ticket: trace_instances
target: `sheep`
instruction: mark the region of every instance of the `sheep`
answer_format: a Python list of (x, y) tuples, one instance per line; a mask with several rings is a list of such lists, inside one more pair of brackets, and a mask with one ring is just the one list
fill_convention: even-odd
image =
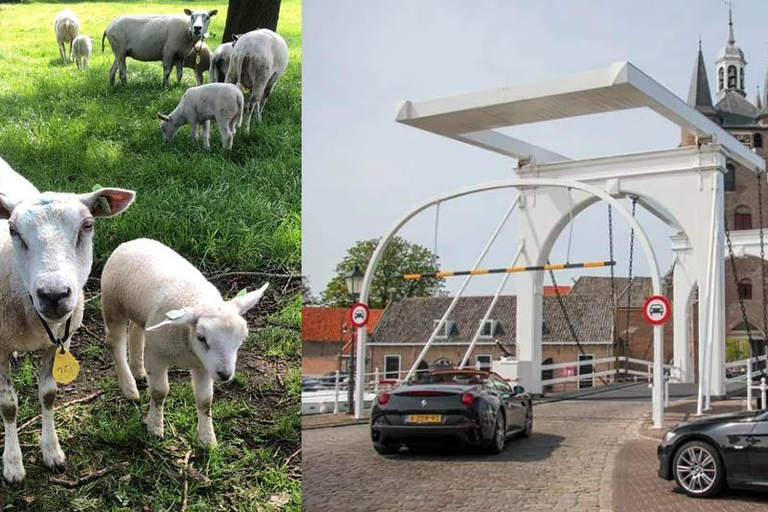
[(85, 35), (78, 35), (74, 40), (72, 44), (73, 50), (73, 57), (76, 63), (78, 69), (88, 69), (90, 57), (91, 55), (93, 38)]
[(184, 61), (184, 67), (192, 69), (195, 71), (195, 75), (197, 86), (202, 85), (204, 81), (204, 77), (203, 73), (209, 70), (211, 59), (211, 53), (210, 49), (206, 43), (202, 42), (193, 48), (191, 52), (186, 57)]
[(114, 84), (116, 72), (119, 68), (122, 83), (127, 85), (126, 59), (129, 56), (138, 61), (162, 61), (164, 71), (163, 85), (168, 87), (170, 73), (175, 65), (177, 73), (177, 83), (181, 83), (184, 59), (198, 42), (205, 37), (212, 17), (217, 14), (217, 10), (193, 12), (184, 8), (185, 15), (125, 15), (116, 17), (104, 31), (102, 39), (102, 53), (104, 49), (104, 38), (108, 39), (115, 58), (110, 70), (109, 81), (110, 85)]
[(57, 42), (62, 60), (65, 65), (68, 61), (65, 47), (65, 43), (70, 43), (69, 60), (72, 60), (72, 44), (74, 39), (78, 36), (80, 24), (78, 16), (71, 10), (66, 9), (59, 12), (55, 17), (53, 26)]
[(248, 135), (250, 131), (250, 120), (254, 110), (256, 110), (257, 119), (260, 123), (263, 109), (275, 83), (285, 71), (288, 63), (288, 47), (283, 37), (268, 29), (258, 29), (240, 36), (234, 45), (225, 81), (250, 90), (250, 96), (245, 115), (245, 130)]
[(209, 74), (211, 83), (224, 82), (233, 50), (234, 42), (220, 44), (214, 52), (211, 58)]
[(125, 398), (135, 401), (140, 399), (136, 381), (146, 378), (151, 398), (146, 424), (150, 434), (164, 437), (163, 406), (169, 390), (167, 370), (172, 366), (190, 370), (198, 418), (198, 438), (203, 446), (211, 448), (217, 444), (211, 416), (213, 382), (229, 382), (234, 376), (238, 349), (249, 333), (243, 315), (260, 301), (269, 283), (247, 294), (225, 301), (217, 289), (190, 263), (172, 249), (155, 240), (138, 239), (121, 244), (109, 257), (102, 274), (102, 312), (106, 330), (106, 341), (110, 347), (121, 391)]
[(212, 83), (189, 88), (184, 94), (177, 107), (168, 116), (158, 112), (157, 117), (161, 122), (160, 126), (164, 142), (170, 142), (179, 128), (189, 123), (191, 127), (191, 132), (194, 139), (198, 140), (198, 126), (202, 123), (202, 133), (205, 149), (210, 150), (209, 134), (210, 120), (215, 119), (220, 132), (223, 147), (228, 150), (232, 148), (236, 127), (241, 126), (243, 118), (244, 98), (243, 94), (238, 88), (230, 84)]
[(53, 336), (63, 340), (63, 347), (69, 348), (70, 340), (66, 333), (68, 324), (72, 333), (80, 326), (83, 314), (83, 287), (91, 271), (94, 217), (110, 217), (123, 211), (133, 202), (134, 191), (119, 189), (104, 189), (84, 194), (40, 192), (0, 158), (0, 275), (0, 412), (4, 426), (3, 476), (9, 483), (20, 483), (25, 476), (16, 424), (18, 401), (11, 380), (9, 357), (13, 351), (23, 352), (42, 351), (42, 362), (38, 385), (38, 393), (42, 408), (42, 426), (40, 444), (44, 465), (53, 470), (62, 470), (66, 464), (66, 458), (60, 446), (54, 424), (53, 408), (58, 386), (52, 376), (52, 367), (58, 346), (50, 339), (45, 326), (51, 329)]

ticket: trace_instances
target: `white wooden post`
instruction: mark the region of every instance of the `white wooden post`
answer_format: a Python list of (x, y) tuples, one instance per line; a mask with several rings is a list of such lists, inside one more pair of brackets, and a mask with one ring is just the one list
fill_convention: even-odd
[(378, 367), (375, 368), (374, 377), (374, 394), (378, 396), (379, 390), (379, 379), (380, 381), (379, 375), (379, 371)]
[(753, 399), (752, 386), (752, 364), (751, 359), (748, 359), (747, 366), (746, 378), (747, 382), (747, 410), (752, 412), (753, 408), (752, 401)]
[(334, 407), (333, 414), (338, 414), (339, 410), (338, 411), (339, 397), (339, 373), (338, 369), (335, 373), (334, 394)]

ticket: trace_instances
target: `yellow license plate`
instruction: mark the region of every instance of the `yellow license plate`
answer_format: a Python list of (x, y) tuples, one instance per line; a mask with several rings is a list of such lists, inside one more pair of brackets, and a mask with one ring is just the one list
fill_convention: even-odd
[(442, 415), (430, 414), (416, 414), (412, 415), (407, 415), (405, 418), (405, 423), (416, 424), (437, 424), (441, 423), (442, 419)]

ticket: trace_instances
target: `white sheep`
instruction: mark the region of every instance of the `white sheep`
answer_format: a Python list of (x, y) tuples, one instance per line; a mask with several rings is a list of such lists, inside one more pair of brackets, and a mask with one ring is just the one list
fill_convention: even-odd
[(158, 112), (157, 117), (161, 122), (160, 126), (164, 142), (170, 142), (179, 129), (189, 122), (193, 139), (198, 140), (198, 128), (202, 123), (202, 133), (205, 149), (210, 150), (209, 134), (210, 120), (215, 119), (220, 132), (223, 148), (228, 149), (232, 148), (236, 128), (242, 124), (243, 117), (244, 99), (242, 92), (235, 85), (218, 83), (212, 83), (189, 88), (184, 94), (177, 107), (168, 116)]
[(284, 39), (273, 31), (266, 29), (258, 29), (242, 35), (238, 38), (234, 46), (225, 81), (250, 90), (250, 96), (245, 115), (245, 132), (249, 133), (251, 116), (256, 109), (257, 119), (260, 123), (263, 109), (274, 85), (286, 70), (288, 62), (288, 47)]
[(220, 44), (215, 50), (211, 58), (209, 74), (211, 83), (220, 82), (224, 82), (233, 50), (234, 42)]
[(70, 335), (80, 326), (83, 313), (83, 287), (91, 271), (94, 217), (110, 217), (126, 209), (134, 199), (134, 192), (120, 189), (105, 189), (81, 195), (49, 192), (41, 193), (0, 159), (0, 269), (0, 407), (5, 433), (3, 459), (3, 475), (6, 481), (17, 483), (24, 479), (25, 473), (17, 434), (16, 419), (18, 403), (11, 379), (9, 359), (12, 352), (42, 351), (42, 362), (38, 385), (38, 393), (42, 408), (42, 427), (40, 441), (43, 463), (51, 469), (62, 470), (67, 461), (60, 446), (54, 424), (53, 409), (58, 387), (51, 372), (57, 346), (50, 340), (44, 325), (48, 326), (56, 338), (64, 338), (63, 346), (69, 349), (70, 339), (65, 335), (68, 324)]
[[(151, 399), (147, 422), (148, 432), (163, 437), (163, 405), (169, 391), (168, 370), (171, 366), (190, 370), (198, 417), (198, 438), (205, 447), (212, 447), (217, 443), (211, 416), (213, 382), (229, 382), (234, 376), (238, 349), (249, 333), (243, 315), (257, 304), (268, 286), (268, 282), (258, 290), (224, 301), (217, 289), (190, 263), (170, 248), (154, 240), (138, 239), (120, 245), (108, 259), (102, 274), (102, 311), (106, 328), (106, 340), (110, 346), (119, 384), (123, 394), (129, 400), (140, 399), (135, 379), (147, 379)], [(126, 347), (131, 354), (128, 360)]]
[(90, 57), (92, 52), (92, 46), (93, 38), (85, 35), (78, 35), (72, 43), (73, 53), (73, 57), (78, 69), (88, 69)]
[(115, 79), (115, 74), (119, 67), (121, 82), (127, 85), (126, 58), (129, 56), (138, 61), (162, 61), (164, 71), (163, 84), (167, 87), (172, 67), (176, 66), (177, 82), (181, 82), (184, 59), (207, 32), (212, 16), (217, 15), (217, 10), (193, 12), (184, 8), (185, 15), (127, 15), (119, 16), (112, 21), (105, 30), (102, 39), (102, 53), (104, 49), (104, 38), (108, 39), (115, 58), (110, 70), (109, 83), (113, 86)]
[(202, 85), (204, 81), (204, 73), (209, 70), (211, 63), (211, 53), (210, 49), (206, 43), (202, 42), (195, 45), (190, 53), (186, 57), (184, 61), (184, 67), (194, 70), (197, 86)]
[(56, 16), (54, 20), (53, 26), (62, 61), (66, 64), (68, 61), (65, 46), (66, 43), (70, 43), (69, 60), (72, 60), (72, 44), (74, 40), (78, 35), (79, 31), (80, 23), (78, 16), (71, 10), (66, 9), (59, 12)]

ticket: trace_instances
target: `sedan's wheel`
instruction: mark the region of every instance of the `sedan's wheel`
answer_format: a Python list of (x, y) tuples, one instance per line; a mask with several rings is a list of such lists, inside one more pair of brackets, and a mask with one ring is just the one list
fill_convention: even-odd
[(532, 404), (529, 403), (526, 412), (525, 422), (523, 431), (522, 436), (527, 438), (531, 436), (533, 427), (533, 417)]
[(693, 441), (682, 446), (675, 456), (673, 463), (673, 470), (676, 482), (688, 496), (701, 497), (711, 497), (720, 491), (724, 482), (724, 469), (716, 450), (710, 444), (699, 441)]
[(496, 419), (492, 436), (492, 438), (488, 440), (487, 449), (489, 453), (496, 454), (500, 453), (504, 447), (506, 439), (506, 426), (503, 413), (499, 410), (496, 414)]
[(374, 443), (374, 448), (377, 453), (381, 455), (389, 455), (397, 453), (399, 450), (399, 446), (386, 445)]

